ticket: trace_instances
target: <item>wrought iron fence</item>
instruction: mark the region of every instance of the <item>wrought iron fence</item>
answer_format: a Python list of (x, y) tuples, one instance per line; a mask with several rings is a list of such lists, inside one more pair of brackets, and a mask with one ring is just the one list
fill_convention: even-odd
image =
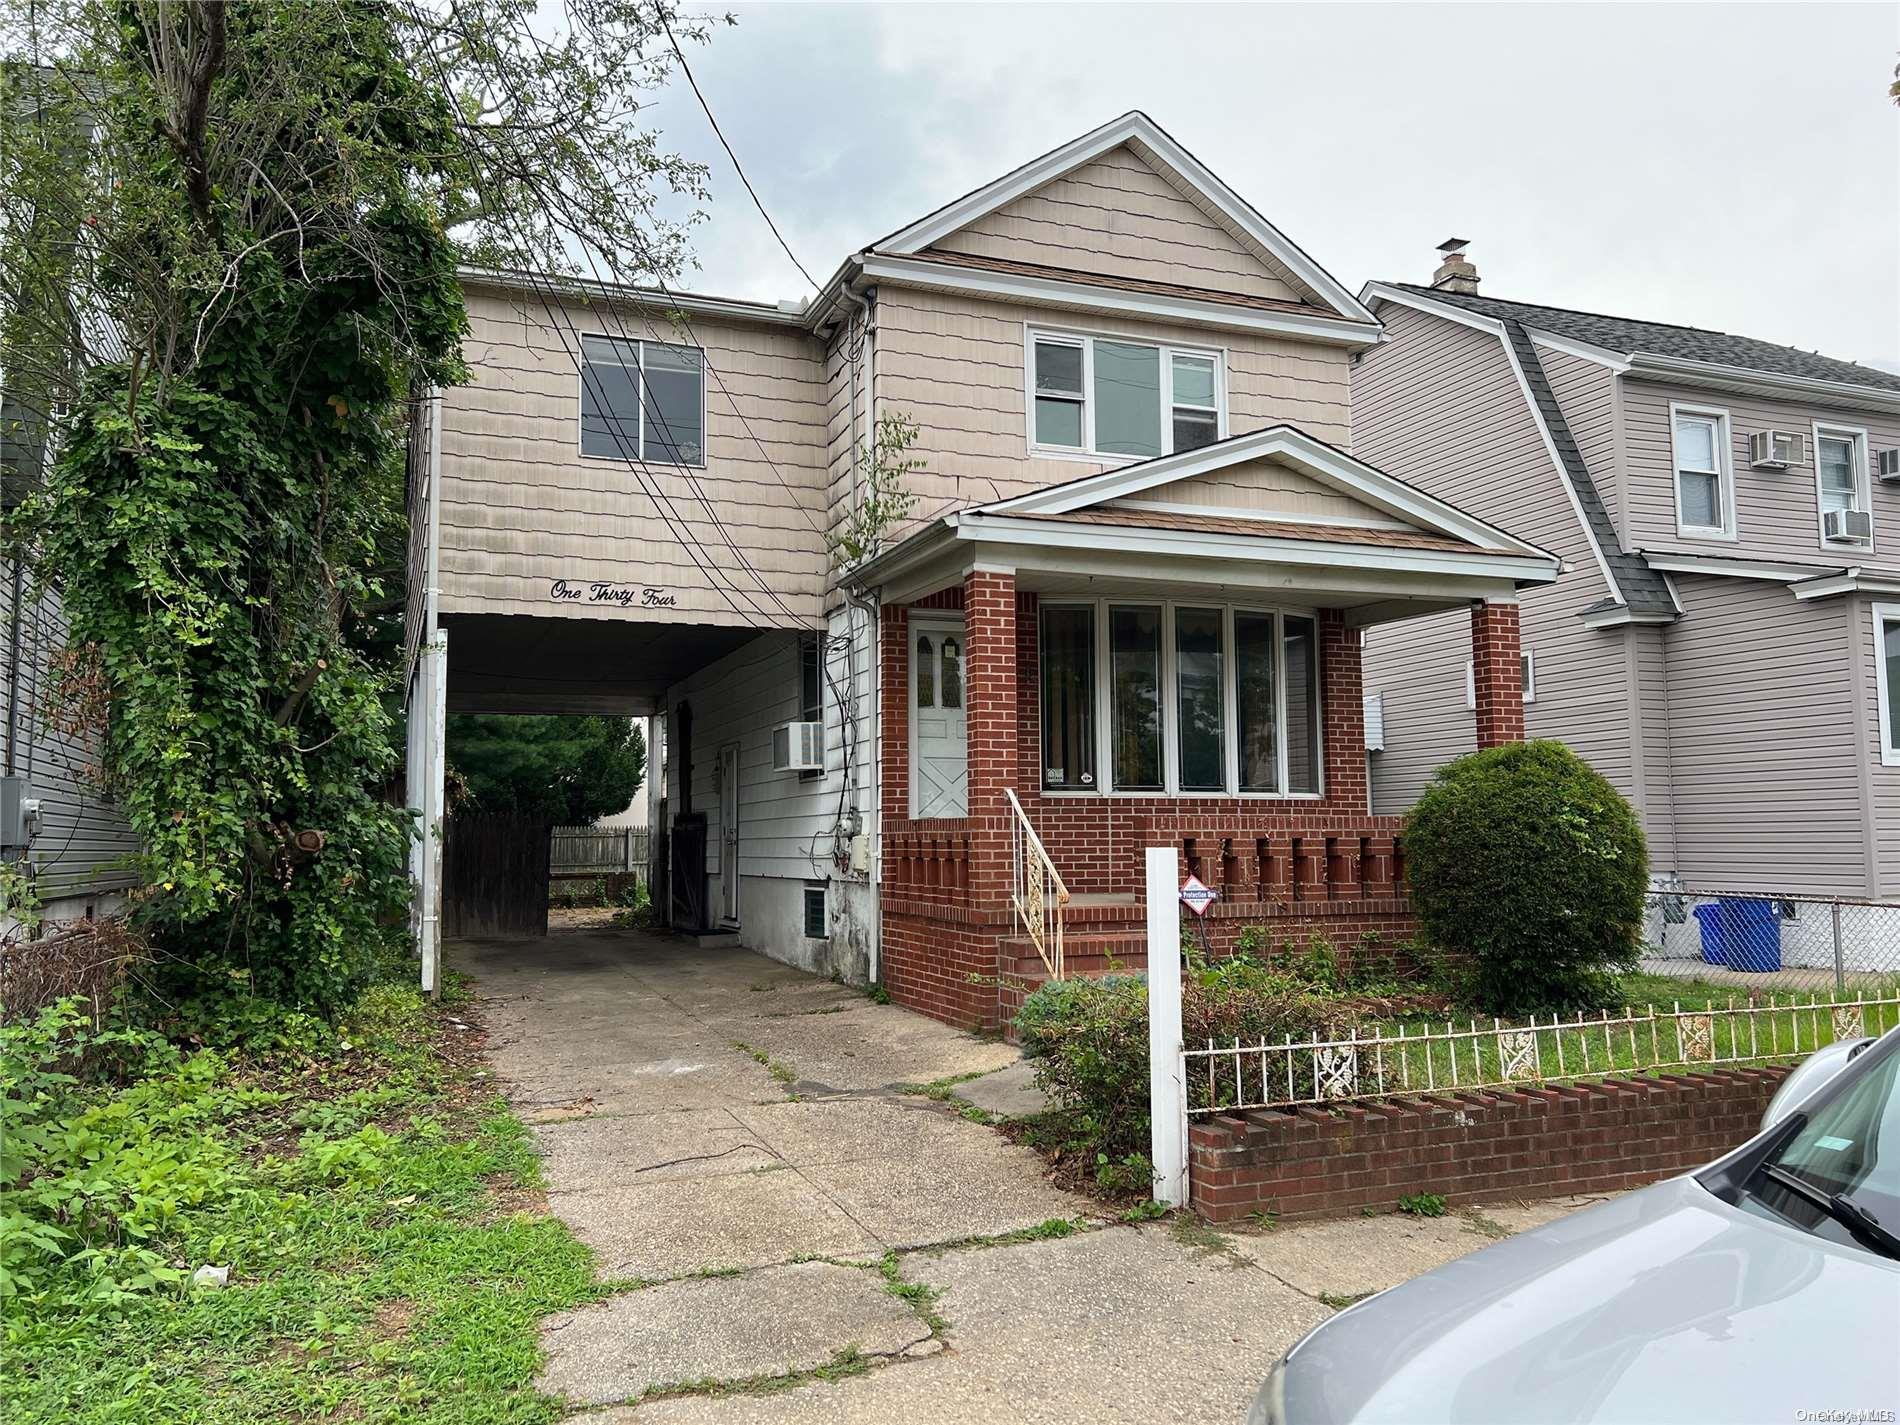
[(1686, 888), (1652, 893), (1648, 899), (1641, 967), (1648, 974), (1695, 981), (1721, 989), (1813, 989), (1886, 991), (1900, 985), (1900, 903), (1784, 894), (1775, 891)]
[(578, 826), (555, 826), (552, 831), (549, 874), (554, 877), (580, 877), (630, 874), (644, 881), (650, 864), (650, 829), (642, 827), (604, 828)]
[(1836, 1039), (1878, 1035), (1900, 1024), (1900, 989), (1877, 993), (1861, 990), (1841, 995), (1741, 995), (1701, 1003), (1670, 1001), (1584, 1015), (1505, 1021), (1364, 1026), (1343, 1037), (1242, 1041), (1185, 1047), (1181, 1057), (1190, 1114), (1561, 1083), (1590, 1078), (1783, 1062), (1797, 1059)]

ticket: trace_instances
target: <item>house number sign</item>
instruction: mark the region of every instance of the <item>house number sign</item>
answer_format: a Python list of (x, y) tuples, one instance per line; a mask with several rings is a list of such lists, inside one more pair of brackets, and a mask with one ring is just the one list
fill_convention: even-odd
[(562, 603), (609, 604), (624, 608), (677, 608), (677, 594), (665, 588), (600, 581), (575, 581), (556, 579), (549, 585), (548, 596), (551, 601)]

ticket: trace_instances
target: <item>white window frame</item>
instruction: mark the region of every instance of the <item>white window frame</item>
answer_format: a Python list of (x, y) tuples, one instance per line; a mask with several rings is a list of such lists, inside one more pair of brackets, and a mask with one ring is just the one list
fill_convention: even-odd
[[(1116, 595), (1090, 598), (1052, 597), (1041, 600), (1040, 608), (1085, 607), (1094, 608), (1096, 787), (1041, 787), (1043, 748), (1039, 692), (1036, 785), (1044, 798), (1096, 797), (1193, 799), (1214, 798), (1292, 802), (1321, 801), (1326, 795), (1325, 683), (1319, 614), (1316, 608), (1293, 605), (1225, 602), (1217, 598), (1161, 599)], [(1275, 616), (1275, 782), (1284, 789), (1289, 781), (1284, 619), (1290, 616), (1311, 620), (1314, 630), (1314, 672), (1317, 712), (1317, 791), (1308, 792), (1241, 790), (1235, 614)], [(1162, 732), (1162, 788), (1121, 788), (1114, 786), (1112, 676), (1109, 617), (1110, 607), (1140, 607), (1160, 610), (1160, 661)], [(1178, 608), (1220, 610), (1222, 631), (1224, 784), (1220, 789), (1181, 789), (1179, 774), (1179, 722), (1175, 615)], [(1038, 661), (1042, 656), (1040, 615), (1038, 619)]]
[[(1826, 422), (1814, 422), (1811, 433), (1816, 500), (1817, 536), (1822, 550), (1835, 551), (1846, 549), (1862, 552), (1873, 552), (1875, 542), (1872, 524), (1872, 481), (1869, 432), (1866, 428)], [(1831, 540), (1825, 535), (1822, 475), (1821, 441), (1825, 438), (1849, 440), (1853, 449), (1855, 484), (1853, 509), (1870, 513), (1870, 536), (1866, 541), (1850, 540)]]
[(1900, 687), (1890, 687), (1885, 658), (1883, 630), (1886, 623), (1900, 624), (1900, 603), (1874, 603), (1870, 606), (1876, 678), (1878, 733), (1881, 763), (1886, 766), (1900, 766), (1900, 743), (1892, 735), (1891, 709), (1893, 699), (1900, 698)]
[[(1160, 341), (1150, 336), (1024, 323), (1024, 377), (1026, 449), (1035, 457), (1075, 460), (1095, 464), (1131, 464), (1156, 457), (1097, 451), (1095, 443), (1094, 355), (1097, 341), (1150, 348), (1158, 351), (1160, 362), (1160, 432), (1163, 456), (1173, 453), (1173, 359), (1177, 355), (1213, 360), (1217, 442), (1229, 437), (1227, 348)], [(1082, 352), (1082, 447), (1041, 444), (1037, 439), (1035, 347), (1039, 341), (1051, 344), (1079, 346)]]
[[(1728, 409), (1671, 402), (1669, 408), (1672, 488), (1678, 537), (1686, 539), (1737, 541), (1739, 528), (1735, 502), (1731, 419)], [(1722, 518), (1720, 526), (1691, 525), (1684, 520), (1681, 478), (1683, 469), (1677, 442), (1677, 423), (1684, 418), (1707, 421), (1714, 425), (1717, 486)]]
[[(1522, 701), (1525, 706), (1534, 705), (1536, 698), (1535, 649), (1520, 648), (1520, 674), (1523, 690)], [(1468, 658), (1465, 663), (1465, 695), (1467, 709), (1476, 711), (1475, 687), (1475, 661)]]
[[(705, 469), (709, 441), (707, 377), (711, 367), (702, 348), (679, 342), (650, 342), (643, 339), (596, 332), (581, 334), (577, 370), (575, 421), (575, 449), (580, 460), (625, 466), (629, 461), (644, 465), (650, 458), (662, 469)], [(649, 345), (663, 346), (696, 353), (700, 362), (700, 448), (696, 461), (672, 461), (648, 456), (646, 444), (646, 353)], [(588, 341), (602, 341), (620, 349), (632, 344), (638, 351), (638, 371), (637, 454), (597, 455), (584, 450), (584, 406), (588, 366), (587, 345)]]

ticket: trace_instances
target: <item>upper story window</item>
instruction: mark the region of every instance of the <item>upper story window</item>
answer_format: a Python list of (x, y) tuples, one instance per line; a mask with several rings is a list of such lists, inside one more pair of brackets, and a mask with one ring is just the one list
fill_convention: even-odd
[(1034, 449), (1142, 459), (1199, 448), (1219, 440), (1225, 424), (1223, 364), (1217, 351), (1134, 342), (1108, 337), (1031, 330), (1029, 361), (1032, 391), (1031, 444)]
[(1671, 405), (1678, 533), (1686, 537), (1735, 539), (1736, 531), (1728, 418), (1726, 411)]
[(1900, 604), (1882, 603), (1872, 605), (1874, 633), (1881, 760), (1883, 764), (1900, 766)]
[(704, 465), (704, 360), (696, 348), (586, 334), (581, 338), (580, 447), (582, 455), (680, 465)]
[[(825, 636), (815, 633), (799, 634), (798, 649), (800, 702), (799, 719), (806, 722), (821, 722), (823, 718), (823, 662), (825, 647)], [(803, 780), (818, 780), (824, 775), (819, 771), (806, 771), (799, 774)]]
[(1817, 425), (1814, 430), (1818, 503), (1822, 545), (1845, 544), (1870, 547), (1873, 537), (1866, 431), (1855, 428)]
[(1044, 790), (1196, 795), (1256, 794), (1310, 796), (1321, 792), (1320, 693), (1316, 622), (1308, 615), (1256, 609), (1103, 601), (1045, 603), (1041, 610), (1041, 735)]

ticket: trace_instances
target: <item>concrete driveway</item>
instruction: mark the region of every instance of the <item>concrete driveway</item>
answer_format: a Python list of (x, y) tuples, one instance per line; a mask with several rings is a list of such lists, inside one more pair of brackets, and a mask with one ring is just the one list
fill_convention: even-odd
[(1249, 1233), (1216, 1233), (1190, 1219), (1127, 1226), (1045, 1180), (1039, 1156), (1010, 1144), (967, 1100), (1020, 1102), (1014, 1048), (959, 1032), (738, 948), (701, 950), (667, 938), (603, 928), (455, 946), (455, 962), (478, 979), (499, 1077), (543, 1153), (549, 1205), (596, 1254), (603, 1279), (625, 1290), (544, 1323), (542, 1388), (567, 1400), (588, 1425), (716, 1421), (1238, 1421), (1261, 1375), (1284, 1348), (1337, 1307), (1577, 1204), (1499, 1208), (1429, 1221), (1389, 1217)]

